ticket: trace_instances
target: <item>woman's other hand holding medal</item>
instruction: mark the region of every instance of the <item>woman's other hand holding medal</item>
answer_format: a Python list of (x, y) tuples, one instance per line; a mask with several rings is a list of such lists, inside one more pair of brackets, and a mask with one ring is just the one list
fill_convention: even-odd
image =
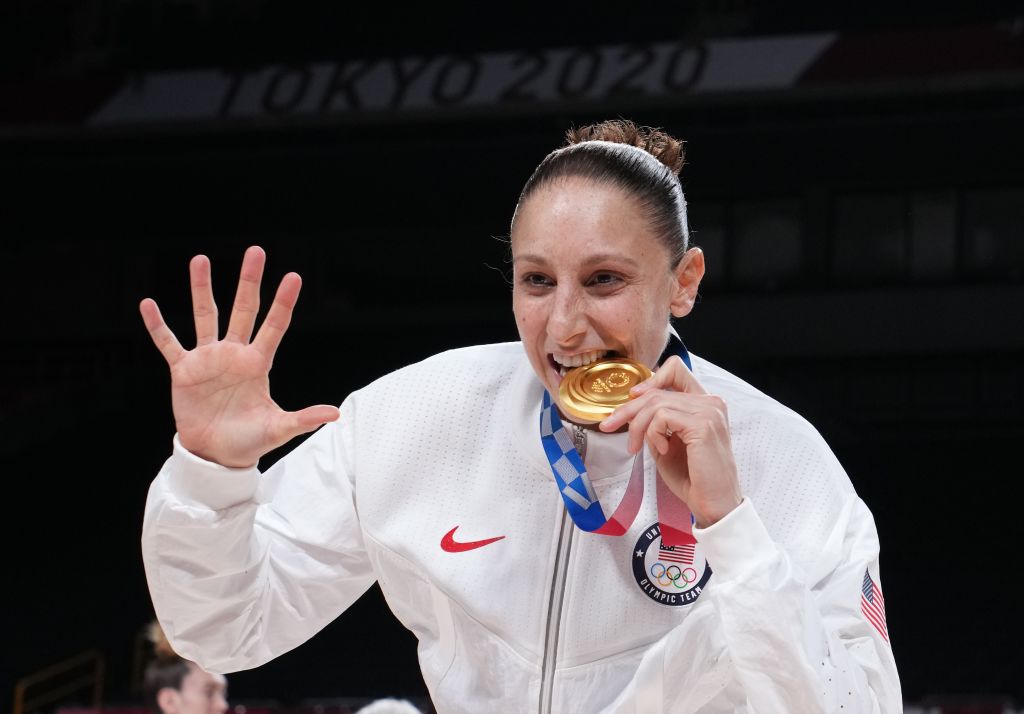
[(190, 263), (190, 279), (197, 345), (186, 351), (166, 324), (155, 301), (147, 297), (138, 306), (150, 336), (170, 367), (172, 386), (172, 404), (180, 445), (202, 458), (230, 467), (254, 466), (262, 455), (298, 436), (340, 416), (336, 406), (317, 405), (291, 413), (280, 408), (269, 395), (269, 373), (277, 348), (289, 325), (302, 283), (296, 272), (285, 275), (259, 331), (252, 337), (260, 302), (260, 289), (266, 253), (255, 245), (246, 251), (227, 332), (219, 339), (217, 310), (212, 291), (210, 260), (204, 256), (195, 256)]
[(726, 403), (722, 399), (707, 392), (677, 355), (666, 360), (653, 376), (632, 389), (633, 399), (620, 407), (599, 425), (602, 431), (612, 432), (629, 423), (629, 451), (636, 454), (646, 442), (655, 460), (659, 474), (671, 490), (691, 508), (699, 527), (706, 527), (718, 521), (736, 507), (742, 500), (731, 443)]

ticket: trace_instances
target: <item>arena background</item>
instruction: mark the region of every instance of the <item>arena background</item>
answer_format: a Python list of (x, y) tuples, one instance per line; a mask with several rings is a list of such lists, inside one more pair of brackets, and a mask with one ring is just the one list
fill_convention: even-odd
[[(695, 242), (706, 250), (710, 270), (694, 315), (678, 325), (688, 345), (805, 415), (825, 435), (876, 517), (890, 633), (908, 704), (961, 694), (1024, 702), (1019, 595), (1020, 517), (1016, 496), (1022, 428), (1024, 329), (1024, 11), (1016, 3), (869, 5), (835, 11), (807, 2), (764, 4), (740, 0), (574, 13), (472, 5), (410, 9), (295, 7), (285, 2), (105, 1), (47, 4), (18, 0), (6, 9), (0, 83), (3, 303), (0, 447), (5, 472), (7, 584), (0, 698), (8, 698), (18, 679), (92, 647), (106, 655), (105, 700), (133, 703), (137, 634), (152, 615), (137, 544), (146, 489), (168, 452), (173, 431), (167, 373), (137, 314), (139, 299), (153, 296), (184, 343), (191, 341), (186, 262), (198, 251), (211, 256), (222, 316), (227, 316), (243, 249), (254, 242), (268, 249), (266, 299), (283, 273), (295, 269), (305, 280), (296, 318), (274, 365), (273, 394), (287, 409), (330, 401), (390, 370), (449, 347), (515, 338), (502, 242), (521, 184), (569, 126), (619, 116), (660, 127), (688, 141), (683, 177)], [(289, 705), (341, 696), (424, 695), (412, 636), (396, 624), (376, 588), (308, 644), (255, 671), (230, 676), (232, 701)]]

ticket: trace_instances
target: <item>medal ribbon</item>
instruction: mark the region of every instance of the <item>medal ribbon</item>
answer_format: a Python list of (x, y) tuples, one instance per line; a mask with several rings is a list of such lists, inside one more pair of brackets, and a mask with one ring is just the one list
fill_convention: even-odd
[[(644, 469), (643, 448), (637, 453), (626, 489), (622, 499), (610, 518), (606, 516), (591, 484), (582, 459), (577, 451), (572, 437), (561, 421), (550, 394), (545, 390), (540, 417), (540, 436), (556, 483), (570, 517), (581, 530), (611, 536), (622, 536), (630, 528), (639, 510), (644, 494)], [(696, 544), (692, 533), (693, 516), (688, 506), (668, 488), (660, 474), (656, 474), (656, 493), (662, 544), (667, 546)], [(681, 357), (688, 369), (693, 370), (689, 353), (674, 332), (660, 362), (674, 354)]]

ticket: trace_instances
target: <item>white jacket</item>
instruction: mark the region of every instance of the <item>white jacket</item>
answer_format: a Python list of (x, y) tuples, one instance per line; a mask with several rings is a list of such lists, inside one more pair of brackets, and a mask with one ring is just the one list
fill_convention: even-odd
[[(799, 416), (730, 374), (694, 355), (694, 373), (707, 390), (726, 399), (744, 503), (712, 527), (693, 530), (699, 544), (692, 562), (658, 548), (653, 459), (647, 458), (645, 500), (631, 529), (622, 538), (583, 533), (567, 518), (538, 435), (542, 391), (519, 342), (450, 351), (397, 371), (348, 396), (338, 422), (325, 426), (267, 471), (223, 468), (190, 454), (178, 444), (149, 490), (142, 541), (147, 577), (158, 617), (177, 652), (212, 671), (228, 672), (257, 666), (307, 640), (355, 601), (376, 580), (398, 619), (417, 636), (422, 673), (438, 712), (760, 712), (901, 712), (901, 691), (890, 645), (861, 609), (865, 574), (879, 585), (877, 536), (871, 515), (821, 436)], [(587, 464), (594, 487), (609, 514), (625, 488), (631, 466), (617, 435), (593, 434)], [(456, 525), (455, 543), (503, 538), (459, 553), (442, 550), (441, 541)]]

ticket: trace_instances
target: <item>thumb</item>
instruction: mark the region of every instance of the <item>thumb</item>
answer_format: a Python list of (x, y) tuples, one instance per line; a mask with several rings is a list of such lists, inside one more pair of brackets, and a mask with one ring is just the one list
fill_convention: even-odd
[(285, 412), (277, 425), (277, 441), (282, 444), (297, 436), (313, 431), (325, 423), (336, 421), (340, 416), (340, 412), (337, 407), (330, 405), (317, 405), (293, 412)]

